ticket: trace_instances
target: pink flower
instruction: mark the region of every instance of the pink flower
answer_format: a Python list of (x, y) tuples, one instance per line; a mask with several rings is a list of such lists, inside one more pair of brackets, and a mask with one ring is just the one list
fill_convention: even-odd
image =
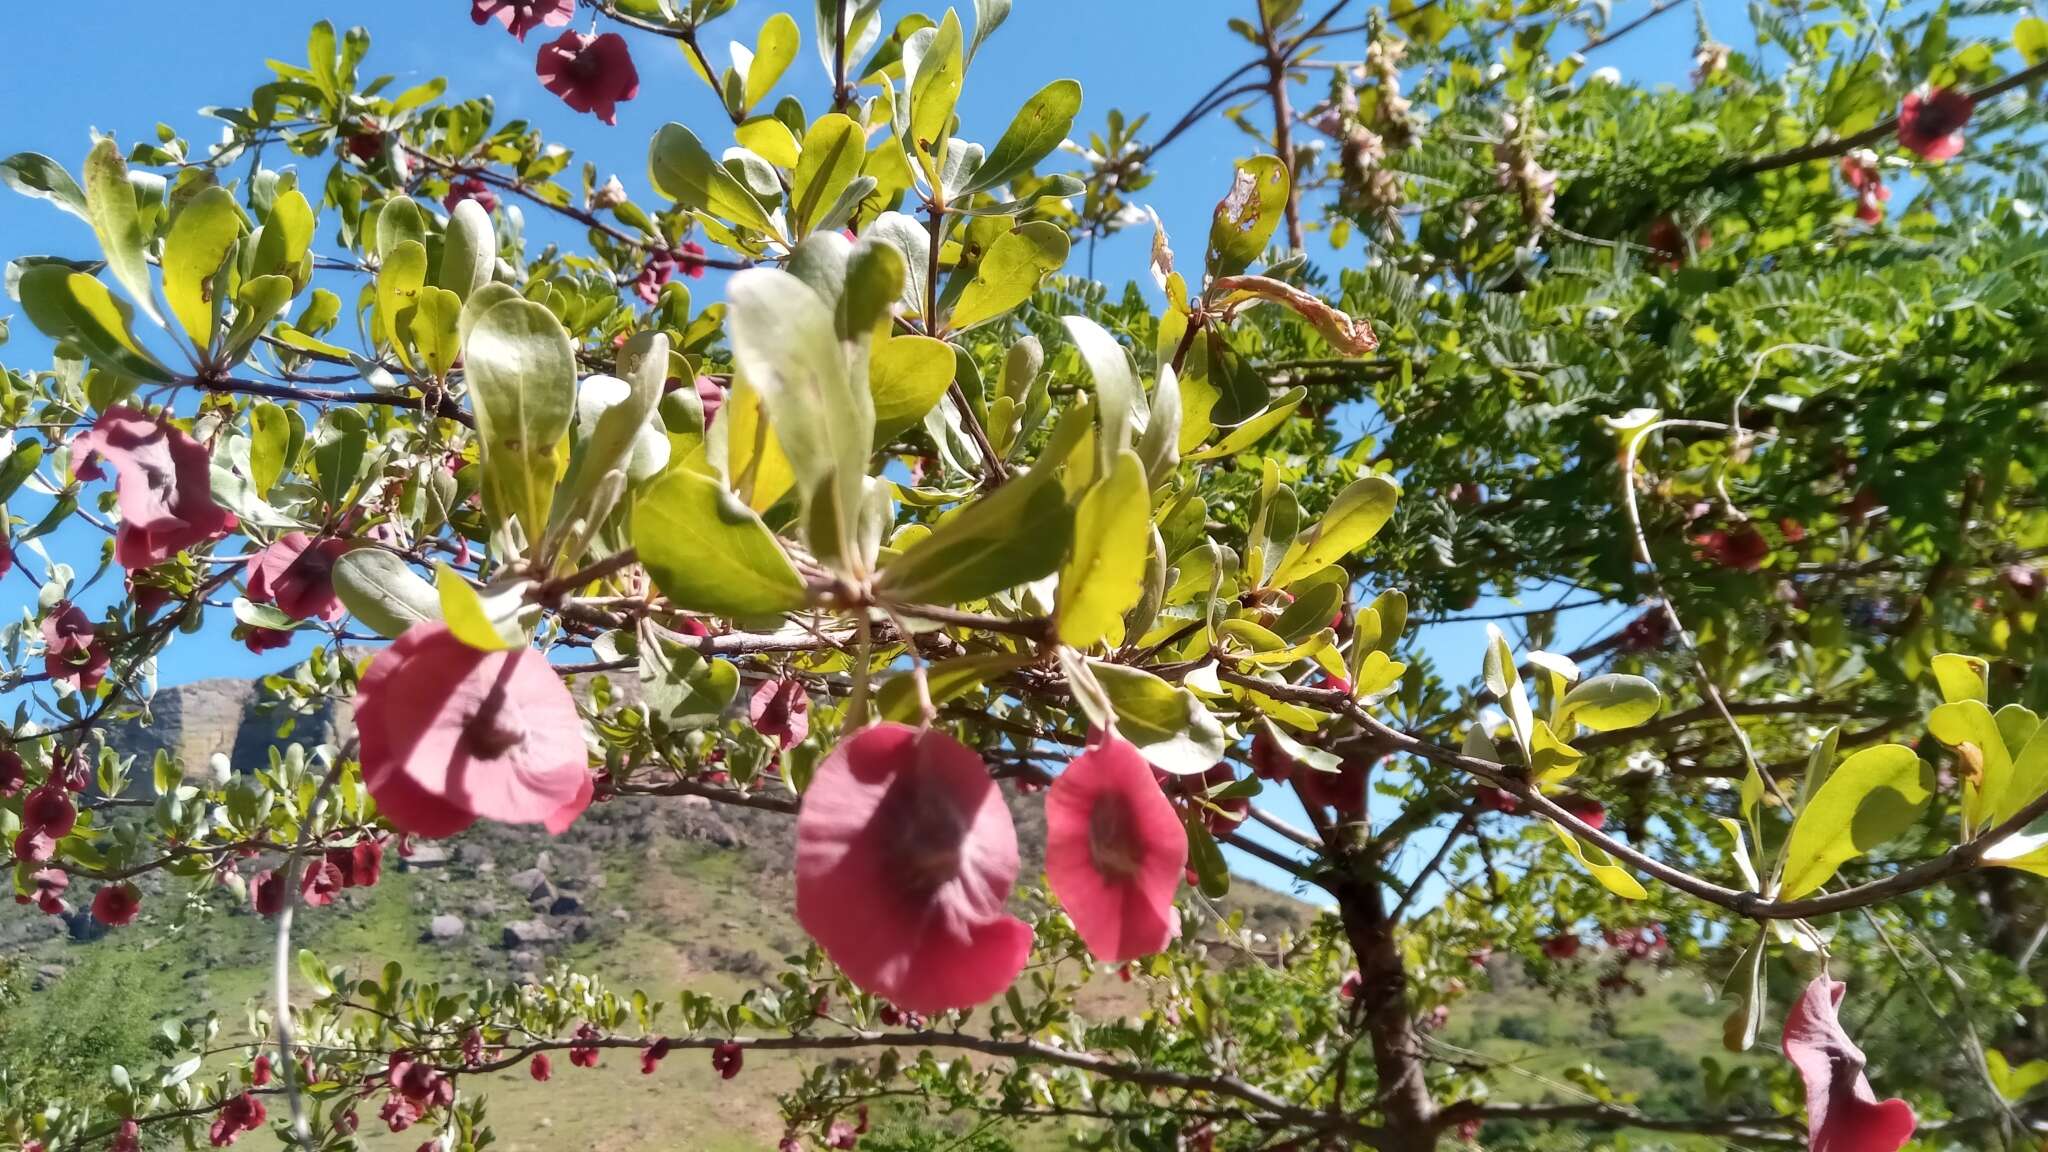
[(544, 656), (530, 647), (487, 653), (466, 646), (442, 624), (417, 624), (372, 660), (360, 683), (356, 718), (364, 780), (382, 815), (400, 830), (423, 836), (447, 836), (466, 828), (479, 817), (506, 823), (541, 823), (553, 835), (565, 830), (591, 801), (592, 788), (581, 724), (574, 700)]
[(763, 682), (752, 695), (749, 702), (749, 716), (755, 730), (762, 735), (774, 738), (782, 749), (787, 749), (803, 741), (808, 733), (809, 700), (800, 681), (790, 677)]
[(726, 390), (715, 381), (705, 376), (696, 376), (693, 383), (703, 409), (705, 423), (708, 427), (726, 400)]
[(1304, 804), (1335, 809), (1340, 816), (1355, 819), (1363, 816), (1365, 808), (1365, 789), (1371, 761), (1352, 755), (1341, 760), (1338, 772), (1329, 772), (1312, 769), (1297, 771), (1293, 776), (1292, 781)]
[(373, 837), (367, 837), (351, 847), (329, 849), (325, 854), (325, 859), (340, 875), (342, 888), (374, 887), (381, 877), (383, 842)]
[(246, 625), (241, 630), (241, 639), (246, 649), (254, 655), (290, 646), (292, 635), (291, 631)]
[(538, 1082), (545, 1082), (551, 1079), (552, 1072), (551, 1061), (545, 1052), (534, 1054), (529, 1065), (529, 1072), (532, 1079)]
[(1788, 1013), (1782, 1039), (1783, 1052), (1803, 1078), (1806, 1092), (1811, 1152), (1895, 1152), (1914, 1134), (1917, 1120), (1911, 1106), (1899, 1098), (1878, 1101), (1864, 1073), (1867, 1058), (1842, 1029), (1836, 1012), (1846, 992), (1846, 983), (1834, 982), (1824, 972), (1810, 983)]
[(575, 111), (594, 113), (605, 124), (616, 124), (616, 104), (635, 98), (640, 82), (626, 42), (618, 33), (587, 35), (571, 31), (540, 49), (535, 71), (546, 89), (559, 96)]
[(1930, 88), (1923, 86), (1904, 97), (1898, 116), (1898, 137), (1901, 145), (1925, 160), (1944, 161), (1960, 153), (1965, 144), (1964, 129), (1973, 113), (1974, 101), (1968, 94), (1951, 88)]
[(490, 185), (474, 175), (466, 175), (452, 179), (449, 183), (449, 190), (443, 199), (444, 208), (452, 213), (463, 200), (473, 200), (488, 213), (494, 211), (498, 205), (498, 200)]
[(744, 1054), (744, 1050), (739, 1044), (728, 1041), (714, 1047), (711, 1055), (712, 1065), (722, 1078), (728, 1080), (735, 1078), (742, 1069)]
[(253, 908), (261, 916), (268, 918), (277, 915), (282, 909), (285, 890), (282, 877), (274, 870), (265, 870), (256, 874), (251, 880), (249, 888)]
[(1163, 949), (1178, 932), (1180, 918), (1172, 902), (1187, 862), (1187, 837), (1173, 806), (1154, 779), (1150, 767), (1132, 743), (1113, 735), (1074, 759), (1053, 781), (1045, 802), (1047, 877), (1086, 946), (1099, 962), (1117, 965)]
[(43, 618), (39, 629), (45, 644), (44, 670), (53, 682), (69, 682), (82, 692), (91, 692), (99, 686), (110, 664), (110, 658), (105, 643), (98, 638), (96, 629), (84, 612), (68, 601), (59, 601)]
[(0, 747), (0, 798), (11, 797), (19, 793), (26, 780), (26, 769), (22, 758), (10, 748)]
[(1885, 211), (1884, 206), (1891, 197), (1891, 190), (1884, 185), (1876, 153), (1867, 149), (1858, 149), (1845, 156), (1839, 167), (1845, 181), (1857, 195), (1856, 217), (1866, 223), (1875, 224), (1884, 219)]
[(245, 569), (248, 599), (257, 603), (271, 603), (296, 621), (316, 618), (330, 622), (341, 619), (346, 611), (332, 587), (333, 564), (350, 548), (350, 541), (335, 537), (310, 538), (302, 532), (289, 532), (249, 559)]
[(257, 1130), (266, 1120), (265, 1106), (252, 1093), (244, 1092), (225, 1101), (210, 1128), (210, 1143), (216, 1147), (230, 1146), (242, 1133)]
[(541, 27), (560, 27), (570, 23), (574, 15), (574, 0), (472, 0), (472, 21), (480, 26), (494, 19), (523, 41), (529, 31)]
[(114, 1139), (108, 1146), (108, 1152), (140, 1152), (140, 1131), (138, 1122), (132, 1118), (124, 1118), (117, 1129)]
[(30, 875), (34, 890), (33, 901), (44, 914), (52, 916), (62, 915), (70, 908), (62, 898), (69, 885), (69, 876), (61, 868), (41, 868)]
[(138, 889), (131, 883), (118, 883), (101, 887), (95, 895), (91, 908), (93, 918), (103, 924), (110, 926), (124, 926), (132, 922), (139, 911), (140, 903), (140, 894)]
[(95, 454), (112, 461), (117, 471), (117, 499), (121, 520), (116, 536), (116, 560), (130, 571), (155, 565), (192, 546), (219, 537), (236, 528), (236, 517), (215, 503), (210, 490), (210, 457), (205, 447), (177, 428), (123, 405), (105, 409), (92, 428), (73, 439), (74, 472), (82, 479), (99, 479), (104, 473), (88, 459)]
[(1606, 817), (1604, 806), (1596, 800), (1582, 796), (1568, 796), (1559, 801), (1560, 807), (1586, 825), (1596, 831), (1604, 828)]
[(301, 877), (300, 901), (303, 905), (311, 907), (322, 907), (332, 904), (335, 894), (345, 886), (341, 872), (335, 865), (323, 857), (308, 862)]
[(581, 1043), (571, 1045), (568, 1049), (572, 1065), (579, 1067), (593, 1068), (598, 1066), (599, 1050), (592, 1042), (600, 1038), (600, 1034), (592, 1024), (587, 1022), (579, 1026), (574, 1038)]
[(641, 1071), (643, 1075), (652, 1075), (672, 1048), (672, 1042), (666, 1038), (658, 1038), (641, 1052)]
[(973, 1006), (997, 995), (1011, 983), (1028, 958), (1033, 931), (1003, 909), (1020, 868), (1011, 814), (979, 756), (943, 732), (884, 722), (844, 740), (818, 767), (797, 818), (796, 897), (798, 921), (857, 986), (912, 1010), (930, 1013)]

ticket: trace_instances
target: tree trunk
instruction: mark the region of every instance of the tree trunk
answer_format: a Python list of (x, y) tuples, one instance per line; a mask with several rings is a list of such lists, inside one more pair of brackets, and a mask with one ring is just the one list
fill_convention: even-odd
[(1377, 881), (1354, 873), (1335, 892), (1348, 939), (1357, 958), (1359, 974), (1359, 1010), (1371, 1045), (1378, 1084), (1375, 1098), (1386, 1132), (1385, 1152), (1433, 1152), (1438, 1143), (1437, 1109), (1428, 1089), (1421, 1043), (1407, 1003), (1405, 965)]

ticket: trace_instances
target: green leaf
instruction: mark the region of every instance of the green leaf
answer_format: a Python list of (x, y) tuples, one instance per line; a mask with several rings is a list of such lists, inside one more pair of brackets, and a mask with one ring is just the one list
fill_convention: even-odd
[(1149, 414), (1138, 444), (1138, 453), (1145, 466), (1148, 483), (1155, 489), (1164, 486), (1173, 475), (1181, 458), (1178, 445), (1182, 412), (1178, 378), (1171, 364), (1161, 364), (1149, 405)]
[(1317, 520), (1299, 535), (1287, 551), (1269, 584), (1281, 589), (1361, 550), (1375, 537), (1391, 517), (1401, 489), (1388, 477), (1376, 475), (1363, 476), (1344, 489)]
[(1928, 731), (1944, 744), (1956, 750), (1963, 763), (1963, 817), (1967, 836), (1997, 821), (1994, 813), (2006, 810), (2005, 798), (2013, 772), (2011, 759), (1994, 716), (1980, 699), (1965, 699), (1935, 707), (1928, 717)]
[(172, 223), (164, 243), (162, 261), (164, 295), (171, 313), (202, 355), (212, 346), (223, 302), (215, 295), (219, 273), (232, 255), (243, 230), (243, 217), (232, 193), (218, 186), (203, 189), (184, 206)]
[(966, 61), (970, 64), (981, 46), (1008, 17), (1012, 6), (1012, 0), (974, 0), (976, 18), (974, 32), (966, 51)]
[(1081, 409), (1073, 409), (1063, 418), (1046, 449), (1029, 473), (966, 505), (886, 565), (876, 579), (876, 591), (898, 602), (951, 604), (980, 599), (1016, 585), (1042, 578), (1057, 569), (1072, 533), (1072, 516), (1056, 470), (1082, 435)]
[(30, 267), (19, 280), (20, 298), (24, 311), (39, 330), (57, 340), (73, 336), (98, 365), (134, 378), (167, 383), (176, 378), (136, 341), (132, 328), (133, 310), (92, 276), (72, 271), (61, 265), (47, 264)]
[(357, 620), (386, 638), (396, 638), (414, 624), (441, 620), (440, 599), (436, 589), (397, 556), (379, 547), (362, 547), (350, 550), (337, 560), (331, 577), (338, 597)]
[(1506, 638), (1497, 625), (1488, 623), (1488, 642), (1483, 663), (1483, 679), (1489, 691), (1505, 709), (1513, 732), (1526, 758), (1531, 757), (1534, 722), (1526, 690)]
[(700, 728), (715, 722), (730, 708), (739, 687), (738, 671), (729, 661), (708, 660), (680, 639), (650, 624), (643, 624), (640, 635), (642, 694), (652, 713), (671, 727), (683, 729)]
[(739, 145), (760, 156), (778, 169), (792, 169), (799, 163), (801, 150), (797, 138), (786, 123), (772, 115), (758, 115), (747, 120), (735, 127), (735, 138)]
[(1573, 722), (1599, 732), (1635, 727), (1654, 717), (1661, 705), (1661, 694), (1654, 684), (1638, 675), (1608, 674), (1590, 678), (1564, 694), (1557, 720), (1559, 731), (1568, 731)]
[(1231, 190), (1215, 209), (1207, 257), (1207, 267), (1211, 277), (1238, 275), (1260, 256), (1283, 216), (1290, 185), (1286, 163), (1276, 156), (1256, 156), (1238, 164)]
[(1608, 891), (1625, 899), (1636, 900), (1647, 898), (1647, 892), (1637, 880), (1617, 864), (1607, 852), (1595, 845), (1582, 844), (1569, 830), (1554, 821), (1546, 820), (1546, 824), (1550, 827), (1566, 850)]
[(1988, 823), (1995, 825), (2008, 819), (2030, 805), (2048, 790), (2048, 725), (2036, 729), (2013, 759), (2010, 777), (1999, 802), (1988, 816)]
[(1260, 413), (1230, 429), (1223, 439), (1213, 446), (1187, 455), (1186, 460), (1195, 461), (1223, 458), (1236, 455), (1252, 446), (1285, 423), (1307, 396), (1307, 389), (1297, 386), (1286, 392)]
[(951, 311), (948, 322), (956, 330), (965, 330), (1003, 315), (1027, 301), (1045, 279), (1064, 265), (1071, 245), (1065, 228), (1047, 221), (1033, 221), (999, 237), (988, 249)]
[(1032, 170), (1035, 165), (1053, 152), (1070, 133), (1073, 121), (1082, 104), (1082, 87), (1072, 79), (1053, 81), (1028, 100), (978, 169), (964, 192), (971, 193), (992, 189)]
[[(1029, 665), (1033, 657), (1020, 653), (986, 653), (933, 662), (926, 669), (927, 687), (932, 702), (936, 707), (964, 695), (990, 680)], [(917, 724), (921, 719), (913, 675), (907, 671), (895, 674), (881, 684), (876, 693), (876, 712), (881, 719), (910, 724)]]
[(258, 496), (266, 495), (284, 472), (287, 452), (290, 448), (292, 425), (286, 410), (274, 403), (263, 401), (253, 405), (250, 411), (250, 481)]
[(1181, 818), (1188, 837), (1188, 864), (1196, 873), (1198, 887), (1204, 896), (1215, 899), (1227, 896), (1230, 886), (1230, 876), (1227, 863), (1198, 806), (1191, 805), (1182, 811)]
[(872, 452), (875, 415), (868, 389), (854, 387), (836, 331), (834, 312), (809, 285), (782, 270), (758, 268), (737, 273), (729, 282), (727, 328), (736, 369), (759, 394), (767, 420), (796, 474), (808, 524), (830, 523), (835, 538), (809, 541), (818, 558), (850, 572), (859, 553), (853, 533), (863, 501), (868, 460)]
[(138, 310), (160, 326), (164, 321), (156, 302), (146, 254), (151, 238), (144, 226), (126, 167), (113, 140), (102, 138), (95, 144), (86, 161), (84, 171), (84, 192), (90, 221), (102, 247), (109, 270), (129, 294)]
[[(2012, 1067), (2003, 1053), (1996, 1049), (1987, 1048), (1984, 1052), (1985, 1065), (1993, 1087), (2003, 1099), (2012, 1102), (2020, 1101), (2042, 1084), (2048, 1081), (2048, 1060), (2034, 1059), (2016, 1068)], [(2043, 28), (2043, 36), (2048, 39), (2048, 28)]]
[(485, 509), (498, 524), (516, 517), (532, 542), (547, 526), (561, 468), (559, 449), (573, 418), (576, 366), (573, 348), (561, 324), (545, 306), (522, 299), (510, 299), (494, 305), (478, 319), (465, 344), (465, 370), (475, 411)]
[(1738, 1000), (1723, 1023), (1723, 1045), (1726, 1050), (1738, 1053), (1749, 1051), (1754, 1044), (1768, 1006), (1765, 991), (1765, 960), (1770, 932), (1766, 929), (1759, 931), (1757, 939), (1743, 952), (1722, 990), (1724, 996), (1728, 995), (1731, 985)]
[(648, 487), (639, 499), (633, 514), (633, 541), (642, 563), (663, 594), (678, 608), (738, 619), (768, 618), (800, 608), (806, 603), (805, 584), (768, 528), (717, 479), (676, 466)]
[(1088, 648), (1110, 637), (1143, 593), (1146, 557), (1149, 550), (1149, 491), (1143, 465), (1135, 453), (1128, 449), (1119, 452), (1114, 469), (1097, 481), (1081, 499), (1075, 513), (1072, 552), (1061, 570), (1056, 614), (1059, 640), (1074, 648)]
[(421, 289), (426, 285), (428, 258), (425, 246), (416, 240), (404, 240), (385, 256), (376, 281), (376, 315), (379, 338), (393, 349), (408, 366), (412, 364), (408, 338), (411, 328), (411, 314)]
[(418, 204), (408, 196), (395, 196), (383, 203), (376, 216), (376, 240), (379, 260), (387, 260), (402, 243), (413, 242), (424, 246), (427, 238), (425, 218)]
[(848, 185), (861, 174), (866, 158), (865, 137), (859, 124), (843, 114), (829, 113), (822, 116), (811, 126), (804, 139), (800, 156), (792, 178), (790, 201), (790, 221), (794, 235), (804, 236), (823, 212), (834, 204)]
[(913, 147), (933, 184), (939, 183), (950, 124), (964, 78), (962, 30), (956, 11), (949, 9), (944, 19), (928, 37), (922, 32), (912, 38), (913, 45), (921, 38), (928, 40), (910, 80), (907, 142)]
[(1093, 377), (1100, 416), (1097, 444), (1099, 457), (1106, 462), (1129, 443), (1136, 410), (1145, 399), (1124, 347), (1095, 321), (1081, 316), (1065, 316), (1062, 321)]
[(800, 42), (800, 31), (794, 19), (785, 12), (776, 12), (765, 22), (757, 39), (755, 52), (746, 69), (745, 82), (745, 101), (749, 108), (757, 106), (768, 96), (797, 54)]
[(409, 326), (413, 344), (427, 373), (437, 379), (446, 377), (460, 356), (458, 324), (462, 301), (456, 292), (433, 286), (419, 288), (410, 316)]
[(88, 223), (92, 222), (84, 193), (62, 165), (48, 157), (37, 153), (25, 152), (12, 155), (0, 161), (0, 182), (22, 195), (48, 201), (60, 209)]
[[(1112, 706), (1117, 731), (1139, 749), (1150, 764), (1175, 775), (1200, 775), (1221, 761), (1228, 742), (1221, 724), (1193, 693), (1142, 669), (1090, 660), (1087, 664)], [(1105, 718), (1091, 717), (1099, 724)]]
[(905, 257), (893, 244), (864, 237), (853, 249), (847, 261), (844, 282), (835, 315), (835, 328), (841, 340), (851, 342), (858, 348), (868, 347), (878, 328), (889, 319), (893, 304), (900, 296), (906, 276)]
[(1932, 769), (1909, 748), (1901, 745), (1883, 745), (1856, 752), (1835, 769), (1804, 804), (1785, 844), (1779, 899), (1792, 900), (1816, 891), (1829, 881), (1843, 863), (1881, 846), (1913, 825), (1928, 802), (1934, 786)]
[(2013, 33), (2013, 45), (2028, 66), (2038, 65), (2048, 60), (2048, 22), (2036, 16), (2026, 16), (2018, 22)]
[(473, 199), (465, 199), (458, 204), (451, 214), (445, 237), (436, 283), (439, 287), (453, 293), (459, 301), (465, 301), (478, 289), (492, 280), (496, 270), (497, 252), (496, 236), (489, 213)]
[(253, 269), (254, 275), (277, 274), (289, 276), (296, 288), (303, 288), (310, 277), (310, 248), (317, 222), (312, 207), (303, 194), (295, 188), (279, 194), (273, 203), (268, 217), (259, 231)]
[(441, 613), (451, 633), (468, 646), (484, 651), (512, 650), (524, 643), (525, 638), (517, 623), (518, 591), (485, 596), (448, 565), (437, 563), (435, 583)]
[(44, 447), (40, 441), (30, 440), (15, 447), (0, 466), (0, 503), (4, 503), (20, 487), (39, 465), (44, 454)]
[(669, 123), (658, 131), (650, 146), (650, 179), (659, 193), (682, 205), (758, 232), (775, 234), (767, 213), (753, 193), (723, 165), (711, 156), (694, 134), (680, 124)]
[(1988, 702), (1988, 663), (1981, 658), (1951, 653), (1936, 654), (1931, 661), (1932, 669), (1945, 702), (1952, 703), (1968, 700)]
[(877, 342), (869, 367), (869, 385), (875, 411), (874, 446), (878, 450), (902, 433), (919, 424), (945, 394), (955, 376), (956, 359), (951, 346), (934, 338), (904, 335)]

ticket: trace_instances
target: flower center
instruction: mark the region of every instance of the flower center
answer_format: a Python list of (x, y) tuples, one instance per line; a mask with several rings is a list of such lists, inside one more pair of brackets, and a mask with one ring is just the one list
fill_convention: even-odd
[(1097, 870), (1112, 879), (1123, 880), (1134, 876), (1139, 870), (1140, 858), (1131, 811), (1127, 801), (1120, 795), (1104, 795), (1091, 808), (1089, 824), (1091, 858)]
[(495, 684), (478, 711), (463, 727), (462, 746), (473, 757), (486, 760), (501, 757), (524, 741), (528, 734), (526, 727), (508, 706), (508, 697), (501, 684)]
[(928, 895), (960, 876), (967, 827), (962, 815), (940, 790), (905, 779), (892, 790), (890, 810), (883, 818), (895, 831), (895, 857), (908, 889)]

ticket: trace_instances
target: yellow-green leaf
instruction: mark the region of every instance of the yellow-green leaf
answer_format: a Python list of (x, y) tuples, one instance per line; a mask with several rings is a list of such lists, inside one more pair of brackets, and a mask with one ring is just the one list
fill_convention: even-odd
[(1272, 587), (1282, 587), (1338, 562), (1366, 547), (1391, 517), (1400, 491), (1398, 485), (1387, 477), (1375, 474), (1359, 478), (1338, 495), (1329, 508), (1292, 543), (1271, 580)]
[(1075, 514), (1072, 552), (1061, 569), (1056, 617), (1060, 641), (1076, 648), (1088, 648), (1109, 638), (1141, 596), (1148, 543), (1149, 499), (1144, 467), (1135, 453), (1127, 448), (1120, 452), (1112, 471), (1097, 482), (1081, 500)]
[(508, 650), (519, 646), (525, 641), (516, 623), (516, 612), (510, 611), (504, 597), (494, 596), (490, 603), (465, 579), (446, 564), (436, 564), (435, 583), (441, 614), (451, 633), (468, 646), (485, 651)]
[(1565, 848), (1607, 891), (1625, 899), (1636, 900), (1647, 898), (1647, 892), (1635, 878), (1617, 864), (1607, 852), (1595, 845), (1582, 844), (1569, 830), (1554, 821), (1545, 820)]
[(800, 42), (800, 32), (794, 19), (786, 13), (778, 12), (769, 17), (757, 38), (755, 52), (746, 69), (745, 84), (745, 99), (748, 107), (756, 107), (767, 97), (797, 54)]
[(243, 229), (243, 217), (232, 193), (218, 186), (203, 189), (180, 210), (165, 239), (162, 260), (164, 294), (171, 313), (199, 351), (209, 350), (218, 327), (222, 302), (216, 294), (216, 279), (233, 252)]
[(908, 429), (917, 426), (945, 394), (954, 378), (957, 360), (952, 347), (934, 338), (907, 335), (891, 337), (876, 344), (869, 365), (869, 384), (875, 411), (874, 446), (878, 449)]
[(1930, 798), (1934, 785), (1932, 769), (1907, 746), (1883, 745), (1859, 751), (1845, 760), (1807, 800), (1785, 843), (1780, 899), (1797, 899), (1824, 886), (1844, 862), (1876, 849), (1914, 824)]
[(794, 233), (799, 237), (809, 232), (814, 221), (835, 203), (849, 184), (860, 175), (866, 159), (864, 134), (857, 123), (843, 114), (828, 113), (817, 120), (806, 133), (792, 179), (790, 220)]
[(1993, 714), (1980, 699), (1965, 699), (1935, 707), (1928, 717), (1928, 731), (1955, 752), (1962, 763), (1963, 786), (1963, 815), (1966, 828), (1973, 832), (1995, 821), (1993, 813), (2001, 810), (2012, 772), (2011, 758)]
[(89, 217), (111, 272), (143, 314), (159, 325), (164, 322), (156, 303), (146, 251), (151, 239), (145, 228), (125, 164), (113, 139), (103, 138), (97, 141), (84, 164), (84, 191)]
[(641, 560), (664, 595), (678, 608), (734, 618), (768, 618), (804, 606), (806, 587), (778, 542), (756, 514), (715, 478), (673, 467), (643, 492), (633, 512), (633, 539)]
[(1071, 245), (1065, 229), (1048, 221), (1033, 221), (1001, 236), (991, 244), (951, 312), (949, 323), (954, 329), (966, 329), (1004, 315), (1027, 300), (1047, 277), (1064, 265)]
[(1988, 664), (1983, 658), (1944, 652), (1933, 657), (1932, 669), (1945, 702), (1952, 703), (1967, 700), (1988, 702), (1987, 672)]

